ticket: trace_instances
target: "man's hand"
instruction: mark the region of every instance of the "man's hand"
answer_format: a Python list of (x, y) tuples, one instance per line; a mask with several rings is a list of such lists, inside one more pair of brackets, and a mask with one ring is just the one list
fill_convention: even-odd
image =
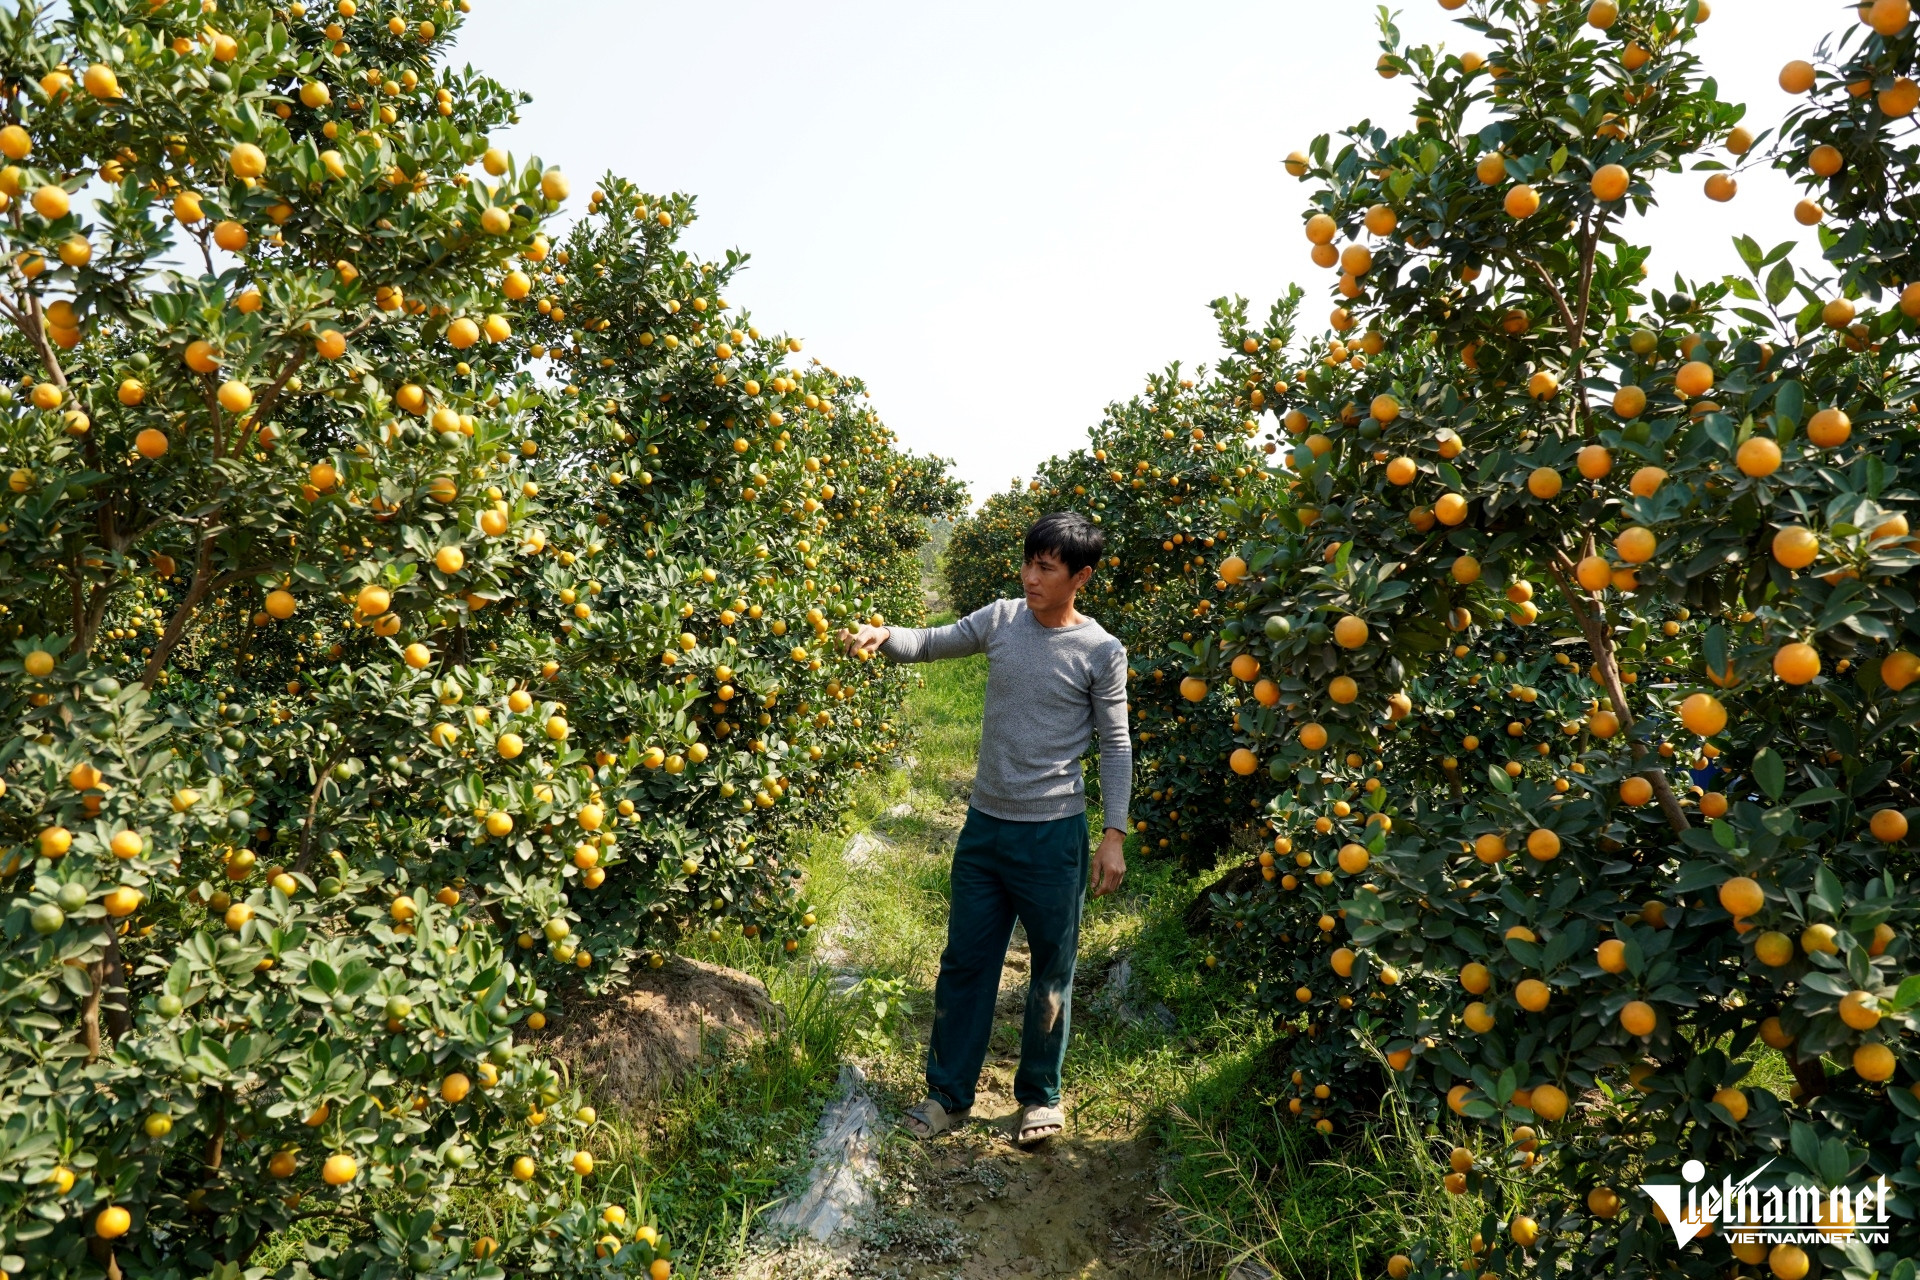
[(838, 634), (839, 641), (850, 656), (869, 655), (877, 651), (891, 636), (891, 628), (870, 626), (862, 624), (855, 632), (843, 629)]
[(1092, 897), (1099, 898), (1118, 889), (1125, 874), (1126, 868), (1123, 851), (1124, 834), (1117, 829), (1107, 828), (1092, 861), (1091, 872)]

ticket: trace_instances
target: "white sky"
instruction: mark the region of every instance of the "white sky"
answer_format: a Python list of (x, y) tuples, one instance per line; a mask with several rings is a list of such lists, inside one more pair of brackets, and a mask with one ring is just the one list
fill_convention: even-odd
[[(909, 447), (954, 458), (976, 502), (1081, 440), (1107, 403), (1131, 394), (1168, 361), (1216, 358), (1209, 299), (1238, 292), (1260, 313), (1293, 280), (1309, 288), (1305, 317), (1317, 327), (1329, 306), (1332, 275), (1312, 267), (1300, 226), (1305, 189), (1279, 167), (1286, 152), (1368, 115), (1392, 133), (1405, 125), (1411, 89), (1376, 77), (1375, 7), (1360, 0), (976, 1), (962, 6), (875, 0), (673, 0), (477, 0), (454, 57), (534, 96), (519, 125), (497, 141), (567, 169), (580, 206), (592, 180), (611, 168), (650, 191), (686, 190), (700, 199), (690, 246), (709, 257), (734, 246), (752, 255), (731, 293), (763, 326), (804, 337), (808, 354), (867, 380), (879, 412)], [(1749, 127), (1775, 124), (1789, 103), (1774, 77), (1851, 13), (1838, 4), (1783, 0), (1718, 0), (1697, 44), (1726, 99), (1749, 104)], [(1729, 238), (1744, 230), (1765, 245), (1813, 237), (1790, 218), (1796, 195), (1779, 175), (1753, 171), (1730, 206), (1702, 197), (1703, 174), (1666, 175), (1653, 225), (1655, 280), (1738, 269)], [(1406, 40), (1471, 50), (1478, 38), (1428, 0), (1410, 0), (1399, 21)]]

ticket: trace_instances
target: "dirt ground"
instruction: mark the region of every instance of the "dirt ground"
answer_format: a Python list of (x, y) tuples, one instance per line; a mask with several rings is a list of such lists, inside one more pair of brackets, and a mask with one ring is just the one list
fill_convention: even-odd
[(923, 1145), (894, 1129), (884, 1141), (879, 1205), (859, 1231), (826, 1249), (805, 1240), (757, 1257), (740, 1273), (743, 1280), (1032, 1280), (1065, 1276), (1079, 1280), (1157, 1280), (1179, 1272), (1169, 1267), (1166, 1211), (1154, 1203), (1159, 1156), (1144, 1132), (1088, 1130), (1071, 1120), (1064, 1134), (1024, 1149), (1011, 1141), (1019, 1107), (1012, 1094), (1019, 1020), (1025, 997), (1028, 959), (1023, 939), (1017, 930), (1002, 976), (994, 1050), (982, 1070), (972, 1124)]
[[(1024, 1150), (1011, 1141), (1019, 1107), (1011, 1092), (1018, 1050), (989, 1058), (982, 1072), (972, 1125), (923, 1148), (915, 1206), (921, 1213), (950, 1218), (970, 1237), (971, 1254), (954, 1270), (929, 1269), (922, 1275), (951, 1274), (966, 1280), (1013, 1280), (1030, 1276), (1121, 1280), (1166, 1274), (1147, 1248), (1159, 1211), (1151, 1204), (1157, 1162), (1149, 1140), (1139, 1133), (1086, 1131), (1070, 1123), (1067, 1132)], [(996, 1050), (1017, 1026), (1025, 1000), (1028, 958), (1023, 939), (1017, 934), (1002, 975)]]

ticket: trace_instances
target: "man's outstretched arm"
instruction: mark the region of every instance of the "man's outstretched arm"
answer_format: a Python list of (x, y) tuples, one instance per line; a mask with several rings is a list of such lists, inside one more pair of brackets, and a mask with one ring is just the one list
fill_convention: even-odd
[(898, 662), (926, 662), (984, 652), (987, 633), (991, 629), (993, 605), (989, 605), (949, 625), (933, 628), (897, 628), (862, 625), (856, 630), (840, 632), (840, 639), (849, 654), (881, 652)]

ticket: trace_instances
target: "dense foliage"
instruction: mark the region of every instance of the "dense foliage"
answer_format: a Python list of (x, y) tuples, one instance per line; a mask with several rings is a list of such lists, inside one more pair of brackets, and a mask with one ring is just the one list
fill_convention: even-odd
[(667, 1246), (634, 1206), (594, 1189), (595, 1115), (538, 1054), (539, 1032), (573, 992), (662, 957), (687, 930), (737, 930), (790, 950), (812, 920), (782, 833), (834, 815), (848, 780), (891, 748), (900, 677), (835, 656), (824, 637), (839, 618), (916, 613), (921, 518), (951, 512), (958, 494), (939, 464), (900, 453), (853, 380), (791, 359), (799, 342), (762, 333), (721, 294), (740, 258), (700, 263), (675, 244), (693, 206), (609, 179), (559, 248), (541, 230), (569, 193), (564, 176), (487, 147), (520, 100), (489, 80), (439, 65), (466, 0), (329, 6), (85, 0), (0, 14), (6, 254), (0, 367), (19, 389), (0, 414), (0, 616), (9, 645), (0, 666), (0, 844), (5, 844), (4, 1061), (0, 1063), (0, 1271), (39, 1276), (296, 1274), (668, 1274)]
[[(1917, 672), (1913, 628), (1916, 294), (1876, 308), (1867, 297), (1900, 283), (1914, 242), (1909, 113), (1914, 30), (1906, 3), (1864, 5), (1822, 101), (1798, 114), (1778, 154), (1788, 168), (1829, 175), (1825, 246), (1841, 280), (1797, 275), (1786, 254), (1739, 239), (1747, 277), (1649, 287), (1630, 216), (1652, 203), (1654, 175), (1693, 164), (1719, 201), (1736, 193), (1730, 172), (1757, 144), (1688, 49), (1708, 6), (1692, 0), (1575, 4), (1474, 0), (1464, 20), (1485, 53), (1406, 48), (1385, 20), (1381, 71), (1415, 83), (1415, 126), (1399, 136), (1365, 123), (1288, 161), (1315, 189), (1304, 227), (1318, 263), (1342, 272), (1329, 335), (1303, 359), (1283, 411), (1294, 435), (1290, 502), (1243, 507), (1231, 538), (1248, 622), (1195, 668), (1219, 689), (1272, 674), (1279, 697), (1237, 727), (1272, 779), (1263, 880), (1215, 901), (1213, 963), (1276, 1011), (1289, 1035), (1285, 1109), (1328, 1132), (1380, 1110), (1386, 1093), (1460, 1135), (1435, 1149), (1452, 1192), (1480, 1197), (1475, 1238), (1412, 1246), (1393, 1274), (1712, 1275), (1763, 1264), (1784, 1280), (1819, 1273), (1910, 1276), (1920, 1244), (1920, 975), (1914, 974)], [(1893, 1186), (1891, 1247), (1834, 1234), (1824, 1245), (1733, 1246), (1716, 1230), (1680, 1249), (1638, 1184), (1674, 1182), (1687, 1159), (1768, 1186)], [(1778, 1054), (1798, 1084), (1786, 1100), (1752, 1083), (1757, 1061)], [(1844, 139), (1838, 172), (1807, 147)]]

